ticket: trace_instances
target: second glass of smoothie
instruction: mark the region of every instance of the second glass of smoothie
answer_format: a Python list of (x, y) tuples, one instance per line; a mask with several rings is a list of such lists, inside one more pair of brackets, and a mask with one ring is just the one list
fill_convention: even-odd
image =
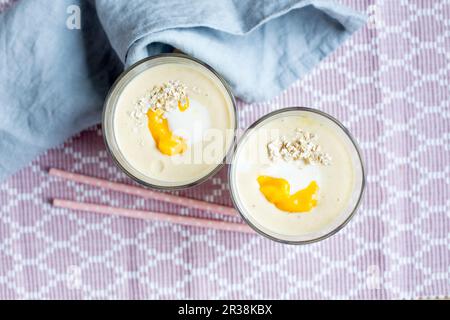
[(258, 232), (270, 239), (286, 243), (301, 244), (317, 241), (332, 235), (344, 226), (354, 214), (362, 197), (364, 186), (364, 169), (360, 153), (356, 143), (349, 133), (337, 120), (322, 112), (307, 108), (293, 107), (279, 110), (265, 116), (252, 125), (242, 137), (236, 149), (229, 172), (231, 195), (236, 208), (246, 222)]

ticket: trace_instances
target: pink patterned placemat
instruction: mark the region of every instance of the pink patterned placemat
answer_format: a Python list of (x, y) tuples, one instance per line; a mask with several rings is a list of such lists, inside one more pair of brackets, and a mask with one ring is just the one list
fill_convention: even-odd
[[(380, 1), (345, 0), (340, 2), (370, 14), (368, 25), (304, 79), (270, 102), (250, 105), (239, 102), (241, 127), (246, 127), (263, 114), (281, 107), (299, 105), (312, 107), (331, 113), (348, 127), (360, 143), (367, 167), (367, 189), (362, 208), (346, 228), (327, 240), (309, 246), (288, 246), (275, 243), (256, 235), (247, 235), (77, 212), (53, 208), (48, 200), (55, 197), (141, 209), (204, 216), (202, 212), (127, 196), (49, 177), (47, 168), (55, 167), (121, 182), (131, 183), (112, 163), (104, 149), (100, 127), (92, 128), (69, 140), (63, 146), (50, 150), (23, 170), (0, 185), (0, 298), (106, 299), (193, 298), (219, 299), (232, 298), (263, 299), (332, 298), (409, 298), (450, 295), (450, 0)], [(231, 206), (225, 169), (203, 185), (179, 194)]]

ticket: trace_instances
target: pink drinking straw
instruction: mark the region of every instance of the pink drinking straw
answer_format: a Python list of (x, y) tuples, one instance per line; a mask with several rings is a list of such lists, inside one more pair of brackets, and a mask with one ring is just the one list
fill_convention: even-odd
[(229, 216), (236, 216), (238, 215), (237, 211), (233, 208), (199, 200), (192, 199), (154, 191), (126, 184), (118, 183), (74, 173), (64, 171), (59, 169), (51, 168), (49, 172), (50, 175), (72, 181), (89, 185), (120, 192), (149, 199), (167, 202), (190, 208), (197, 209)]
[(54, 199), (53, 204), (55, 207), (92, 212), (125, 217), (142, 219), (174, 223), (189, 226), (208, 228), (219, 230), (231, 231), (247, 233), (254, 233), (254, 231), (248, 226), (244, 224), (227, 222), (208, 219), (204, 219), (191, 217), (146, 211), (113, 207), (102, 205), (76, 202), (67, 200), (58, 199)]

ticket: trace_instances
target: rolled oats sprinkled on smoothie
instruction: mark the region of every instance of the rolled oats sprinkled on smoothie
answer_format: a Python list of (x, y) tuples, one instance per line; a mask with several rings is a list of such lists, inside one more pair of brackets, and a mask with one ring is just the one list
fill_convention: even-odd
[(330, 165), (332, 160), (330, 155), (321, 150), (321, 146), (317, 144), (317, 136), (313, 133), (307, 132), (297, 128), (293, 137), (289, 139), (283, 136), (268, 143), (267, 148), (269, 159), (273, 161), (280, 159), (287, 161), (298, 161), (302, 160), (306, 163), (318, 163), (324, 165)]
[(177, 80), (171, 80), (158, 86), (154, 86), (150, 92), (148, 96), (148, 103), (151, 108), (156, 109), (161, 109), (164, 111), (168, 111), (176, 109), (178, 106), (179, 101), (184, 104), (187, 99), (187, 86)]
[(160, 85), (155, 85), (151, 90), (147, 91), (145, 95), (137, 100), (133, 107), (133, 109), (129, 114), (131, 118), (135, 120), (135, 125), (138, 126), (145, 124), (146, 115), (149, 109), (154, 109), (152, 110), (160, 109), (165, 112), (173, 110), (177, 108), (180, 101), (183, 105), (188, 99), (187, 92), (187, 86), (178, 80), (170, 80)]

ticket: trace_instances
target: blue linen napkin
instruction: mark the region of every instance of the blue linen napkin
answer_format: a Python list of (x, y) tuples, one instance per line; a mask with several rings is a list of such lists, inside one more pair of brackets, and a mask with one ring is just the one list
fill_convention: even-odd
[[(38, 154), (62, 142), (73, 134), (99, 122), (103, 100), (109, 88), (123, 68), (147, 56), (178, 49), (211, 65), (227, 80), (238, 97), (249, 102), (265, 100), (273, 97), (307, 72), (365, 23), (365, 16), (344, 7), (325, 0), (261, 0), (257, 1), (235, 0), (167, 0), (161, 1), (129, 0), (62, 0), (50, 2), (46, 0), (21, 0), (12, 8), (0, 16), (0, 181), (26, 164)], [(78, 11), (81, 21), (79, 30), (76, 22)]]

